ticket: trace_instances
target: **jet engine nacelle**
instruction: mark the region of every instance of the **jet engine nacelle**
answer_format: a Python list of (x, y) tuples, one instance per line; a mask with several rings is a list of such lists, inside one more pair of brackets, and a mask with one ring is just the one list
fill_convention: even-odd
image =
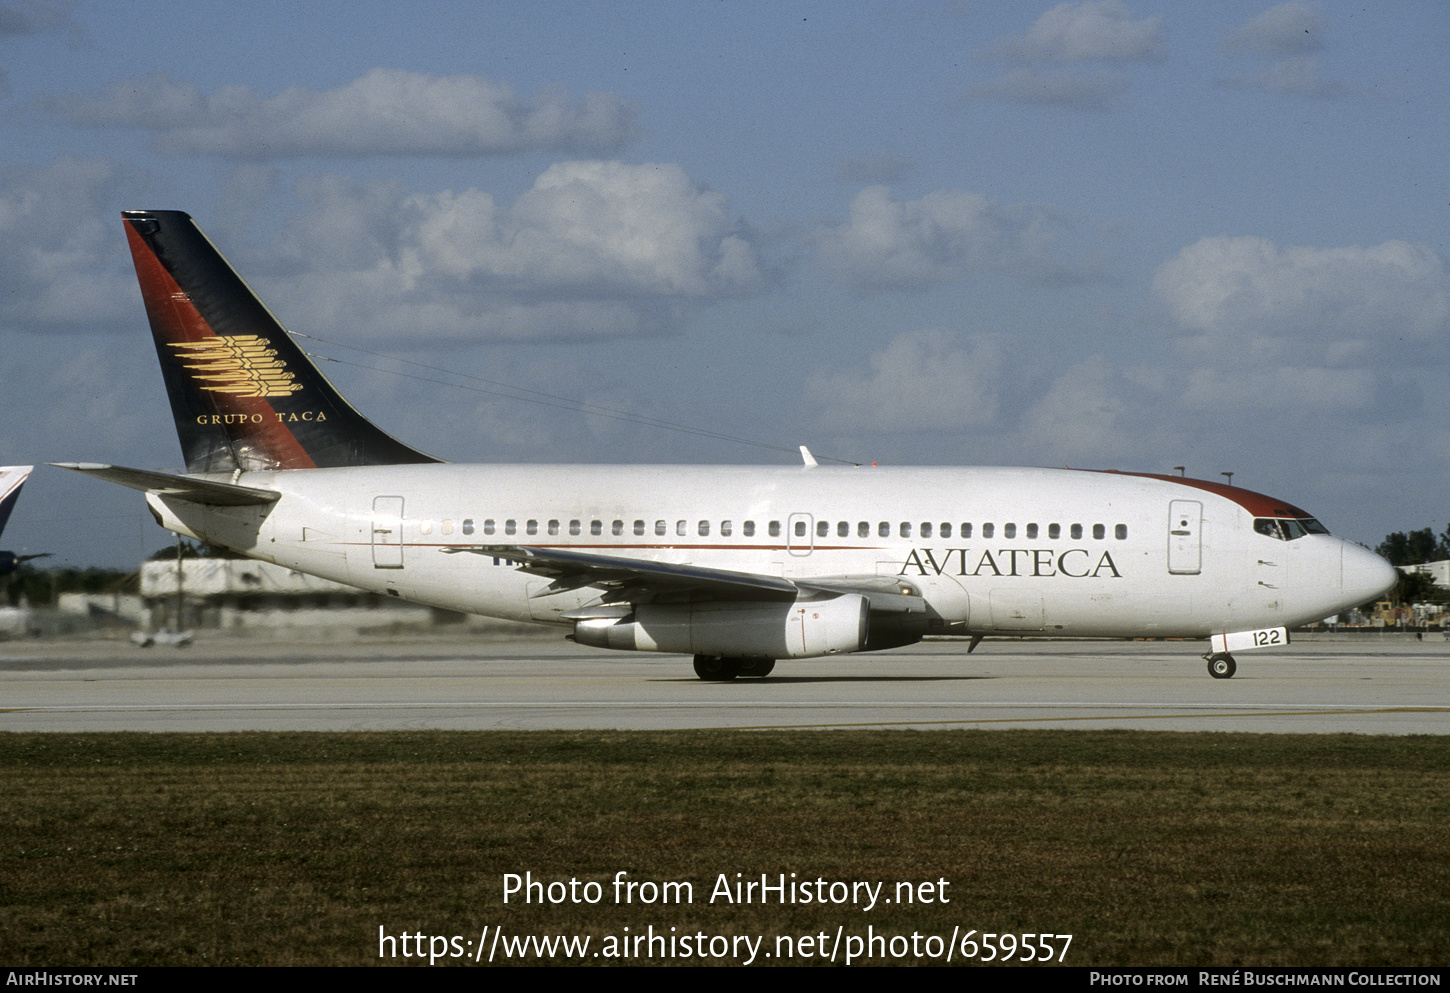
[(868, 638), (869, 602), (865, 596), (850, 594), (824, 600), (798, 601), (790, 603), (732, 602), (728, 601), (669, 604), (643, 604), (624, 617), (589, 618), (576, 622), (574, 639), (583, 645), (615, 649), (763, 659), (800, 658), (861, 651)]

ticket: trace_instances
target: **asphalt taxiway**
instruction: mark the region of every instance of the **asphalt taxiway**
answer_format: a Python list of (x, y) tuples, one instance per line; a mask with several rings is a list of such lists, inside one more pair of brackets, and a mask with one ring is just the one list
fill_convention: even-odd
[(695, 677), (688, 657), (617, 653), (580, 647), (558, 638), (379, 640), (353, 643), (253, 642), (235, 638), (200, 641), (186, 648), (139, 648), (126, 641), (0, 642), (0, 731), (218, 731), (245, 730), (840, 728), (1089, 728), (1387, 734), (1450, 734), (1450, 641), (1389, 634), (1297, 642), (1277, 652), (1242, 653), (1234, 679), (1210, 679), (1198, 643), (986, 641), (970, 656), (963, 642), (931, 642), (901, 651), (781, 663), (769, 678), (706, 684)]

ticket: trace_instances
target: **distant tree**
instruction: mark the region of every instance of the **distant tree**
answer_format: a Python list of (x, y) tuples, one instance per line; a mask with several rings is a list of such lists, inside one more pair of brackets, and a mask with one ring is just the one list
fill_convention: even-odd
[(1399, 605), (1407, 605), (1415, 603), (1443, 603), (1450, 602), (1450, 589), (1436, 585), (1430, 575), (1426, 573), (1401, 573), (1399, 581), (1390, 594), (1392, 601)]
[(1374, 550), (1394, 566), (1413, 565), (1450, 558), (1450, 527), (1438, 538), (1429, 527), (1417, 531), (1392, 533)]
[[(182, 559), (199, 558), (216, 558), (237, 559), (245, 557), (230, 550), (209, 544), (181, 539), (179, 543)], [(176, 560), (177, 554), (177, 543), (174, 542), (157, 550), (147, 557), (148, 561)]]
[(35, 606), (52, 605), (58, 594), (78, 592), (91, 593), (133, 593), (137, 591), (136, 574), (93, 567), (82, 568), (66, 567), (39, 569), (26, 564), (0, 582), (0, 604), (15, 606), (24, 601)]

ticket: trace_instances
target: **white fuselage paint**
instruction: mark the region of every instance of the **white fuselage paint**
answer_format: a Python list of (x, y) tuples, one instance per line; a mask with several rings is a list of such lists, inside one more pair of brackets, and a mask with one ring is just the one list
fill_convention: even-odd
[[(455, 550), (492, 544), (554, 548), (801, 580), (816, 577), (896, 576), (918, 589), (942, 618), (942, 633), (1128, 637), (1145, 636), (1204, 637), (1220, 632), (1307, 623), (1364, 602), (1385, 589), (1389, 566), (1359, 546), (1322, 533), (1285, 541), (1255, 533), (1250, 512), (1230, 498), (1164, 480), (1090, 471), (1005, 468), (526, 466), (441, 464), (259, 472), (211, 478), (280, 491), (283, 497), (270, 507), (206, 507), (171, 498), (149, 497), (166, 526), (249, 555), (368, 590), (434, 606), (516, 620), (569, 624), (558, 615), (596, 601), (600, 591), (589, 587), (531, 599), (549, 581), (521, 572), (506, 560)], [(1180, 519), (1186, 505), (1193, 515), (1189, 527)], [(769, 535), (771, 521), (780, 522), (781, 535)], [(636, 520), (645, 521), (645, 535), (634, 534)]]

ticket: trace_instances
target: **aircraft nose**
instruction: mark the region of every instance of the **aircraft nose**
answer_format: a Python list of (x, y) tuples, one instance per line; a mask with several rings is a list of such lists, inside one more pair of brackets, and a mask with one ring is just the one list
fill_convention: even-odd
[(1382, 557), (1358, 545), (1346, 541), (1342, 543), (1341, 560), (1341, 585), (1347, 602), (1358, 604), (1377, 599), (1393, 588), (1399, 578), (1399, 572)]

